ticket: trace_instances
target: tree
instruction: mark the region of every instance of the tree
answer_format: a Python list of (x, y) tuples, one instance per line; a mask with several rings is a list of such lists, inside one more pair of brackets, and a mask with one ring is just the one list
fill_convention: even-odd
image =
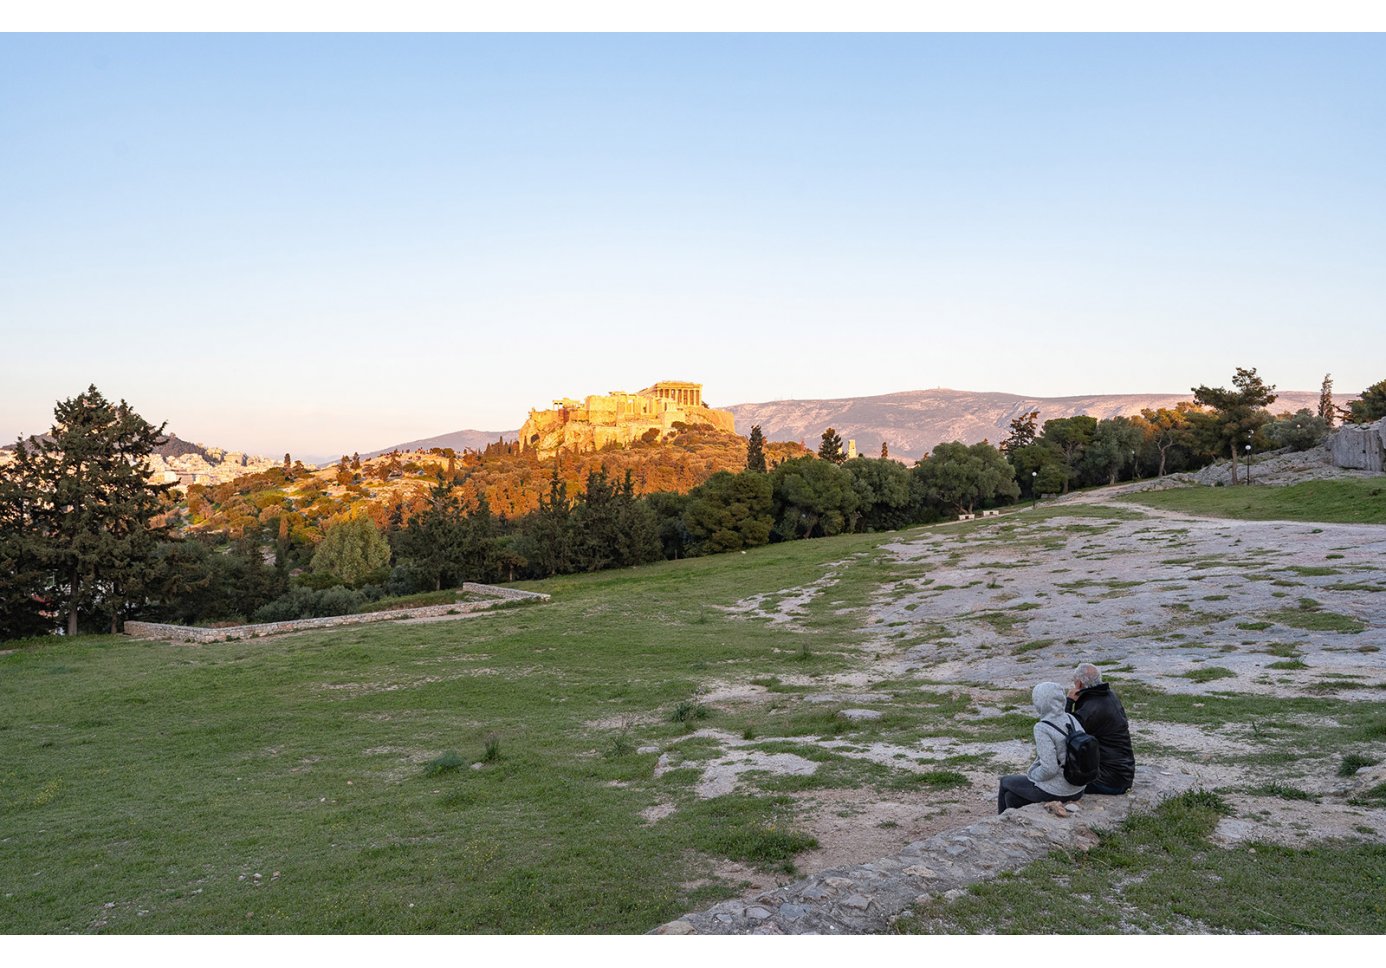
[(129, 605), (141, 601), (149, 580), (156, 546), (169, 529), (159, 520), (170, 485), (151, 483), (148, 458), (162, 441), (164, 426), (153, 427), (123, 401), (113, 405), (93, 385), (84, 393), (56, 404), (52, 429), (43, 437), (17, 444), (15, 460), (4, 472), (9, 481), (9, 525), (21, 529), (11, 548), (20, 551), (19, 564), (31, 575), (41, 570), (44, 585), (34, 592), (51, 601), (62, 615), (68, 635), (77, 634), (80, 614), (100, 614), (116, 632)]
[(1032, 498), (1042, 494), (1056, 494), (1063, 488), (1069, 477), (1069, 471), (1062, 452), (1053, 444), (1041, 441), (1012, 450), (1007, 456), (1008, 462), (1014, 467), (1016, 481), (1022, 493)]
[(880, 455), (882, 459), (888, 459), (889, 455), (888, 442), (883, 440), (881, 448), (881, 453)]
[(804, 457), (785, 461), (770, 472), (776, 523), (775, 531), (782, 540), (791, 540), (803, 537), (829, 536), (841, 533), (846, 529), (851, 514), (856, 510), (857, 500), (850, 473), (830, 461)]
[(1040, 439), (1054, 446), (1062, 453), (1067, 471), (1061, 492), (1068, 493), (1069, 483), (1076, 474), (1081, 457), (1096, 431), (1097, 419), (1087, 415), (1077, 415), (1072, 417), (1051, 419), (1044, 423)]
[(49, 613), (52, 608), (50, 592), (51, 582), (43, 561), (42, 548), (34, 519), (36, 492), (27, 481), (23, 481), (12, 466), (0, 469), (0, 641), (47, 633), (53, 626)]
[(1014, 469), (996, 449), (985, 443), (970, 445), (958, 443), (939, 443), (929, 455), (917, 462), (913, 474), (914, 489), (925, 504), (950, 508), (960, 513), (971, 513), (977, 505), (993, 502), (1000, 498), (1016, 499), (1020, 494), (1014, 478)]
[(1125, 467), (1134, 465), (1137, 450), (1143, 444), (1144, 438), (1141, 428), (1126, 417), (1116, 417), (1099, 421), (1083, 456), (1081, 468), (1088, 482), (1115, 484)]
[(1351, 401), (1349, 405), (1349, 412), (1352, 422), (1362, 424), (1374, 422), (1386, 416), (1386, 379), (1365, 388), (1359, 399)]
[(852, 531), (859, 527), (869, 530), (895, 529), (906, 526), (911, 521), (910, 472), (903, 464), (886, 458), (874, 459), (859, 457), (847, 461), (842, 465), (851, 475), (857, 506), (851, 517)]
[(842, 439), (833, 428), (828, 427), (822, 435), (818, 457), (825, 461), (840, 465), (845, 459)]
[(1254, 368), (1248, 369), (1238, 367), (1233, 378), (1234, 389), (1230, 390), (1220, 387), (1197, 386), (1193, 390), (1195, 403), (1213, 410), (1211, 421), (1203, 424), (1213, 449), (1225, 449), (1232, 457), (1232, 484), (1237, 484), (1237, 463), (1239, 448), (1250, 444), (1255, 433), (1271, 418), (1265, 408), (1276, 399), (1275, 387), (1264, 383)]
[(736, 474), (721, 470), (690, 492), (683, 516), (684, 530), (695, 554), (712, 554), (738, 550), (767, 544), (773, 524), (773, 488), (769, 475), (750, 471)]
[(427, 507), (409, 519), (408, 526), (396, 536), (397, 556), (408, 571), (414, 575), (416, 586), (435, 590), (455, 586), (464, 569), (467, 534), (461, 504), (450, 483), (441, 479), (429, 490)]
[(1333, 401), (1332, 388), (1333, 384), (1331, 374), (1325, 374), (1322, 382), (1317, 414), (1318, 417), (1326, 422), (1328, 428), (1332, 429), (1336, 411)]
[(1028, 412), (1010, 421), (1010, 436), (999, 445), (1002, 453), (1008, 456), (1012, 451), (1033, 444), (1037, 437), (1037, 423), (1039, 410)]
[(1305, 407), (1293, 414), (1283, 414), (1270, 421), (1262, 428), (1262, 432), (1271, 445), (1276, 448), (1287, 447), (1296, 452), (1308, 450), (1320, 444), (1330, 432), (1330, 426), (1327, 420)]
[(1154, 409), (1146, 408), (1133, 421), (1143, 430), (1146, 440), (1158, 453), (1158, 477), (1165, 476), (1170, 450), (1177, 445), (1188, 442), (1191, 427), (1189, 413), (1195, 407), (1192, 403), (1180, 401), (1174, 410), (1163, 408)]
[(763, 474), (767, 472), (766, 461), (764, 451), (764, 438), (760, 425), (754, 425), (751, 429), (747, 447), (746, 470)]
[(370, 581), (383, 579), (390, 563), (391, 553), (390, 546), (369, 517), (362, 514), (337, 523), (328, 529), (312, 557), (311, 572), (330, 575), (349, 587), (357, 587)]

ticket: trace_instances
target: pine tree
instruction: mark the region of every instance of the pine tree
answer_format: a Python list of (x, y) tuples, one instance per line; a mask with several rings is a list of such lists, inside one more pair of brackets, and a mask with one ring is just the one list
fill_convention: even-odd
[(843, 463), (845, 459), (842, 439), (833, 428), (829, 427), (823, 433), (818, 454), (820, 459), (837, 464)]
[(751, 429), (747, 447), (746, 470), (757, 473), (766, 473), (767, 469), (764, 451), (764, 438), (760, 425), (755, 425)]
[(883, 440), (881, 448), (881, 453), (880, 455), (881, 459), (888, 459), (889, 457), (888, 443)]
[(168, 529), (156, 521), (170, 485), (150, 483), (148, 458), (163, 439), (164, 424), (154, 428), (123, 401), (113, 405), (92, 385), (85, 393), (55, 405), (55, 423), (46, 436), (17, 446), (15, 463), (6, 470), (8, 518), (16, 523), (18, 539), (6, 544), (19, 553), (17, 560), (29, 575), (42, 571), (45, 587), (34, 590), (61, 611), (68, 635), (77, 635), (80, 614), (96, 612), (108, 619), (110, 629), (117, 632), (128, 604), (141, 598), (152, 573), (157, 545)]
[(1336, 413), (1333, 402), (1331, 374), (1325, 374), (1322, 383), (1317, 415), (1326, 421), (1331, 429)]

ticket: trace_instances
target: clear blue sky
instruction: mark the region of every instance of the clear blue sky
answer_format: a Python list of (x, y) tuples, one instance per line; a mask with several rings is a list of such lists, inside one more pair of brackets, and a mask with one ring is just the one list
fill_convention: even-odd
[(1180, 391), (1250, 365), (1284, 389), (1312, 389), (1331, 371), (1341, 395), (1386, 377), (1386, 42), (1381, 35), (1033, 36), (17, 36), (0, 36), (0, 439), (47, 428), (53, 403), (94, 383), (187, 438), (265, 453), (334, 454), (467, 427), (508, 430), (555, 396), (638, 388), (659, 378), (700, 380), (713, 404), (880, 393), (937, 386), (1043, 394)]

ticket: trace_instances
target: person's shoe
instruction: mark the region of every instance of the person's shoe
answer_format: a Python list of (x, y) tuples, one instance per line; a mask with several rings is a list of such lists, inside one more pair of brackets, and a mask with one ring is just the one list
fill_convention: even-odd
[(1068, 812), (1062, 802), (1054, 801), (1048, 801), (1045, 805), (1045, 809), (1055, 816), (1061, 818), (1065, 818), (1069, 816)]

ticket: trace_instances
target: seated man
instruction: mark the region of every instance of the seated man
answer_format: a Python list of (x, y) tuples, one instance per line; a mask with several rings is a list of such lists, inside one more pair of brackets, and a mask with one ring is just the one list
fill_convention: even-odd
[(1075, 671), (1072, 689), (1068, 693), (1065, 708), (1081, 722), (1084, 730), (1098, 740), (1101, 753), (1098, 779), (1085, 787), (1086, 793), (1116, 795), (1128, 793), (1134, 781), (1135, 763), (1127, 716), (1120, 701), (1108, 684), (1102, 682), (1099, 670), (1090, 663), (1082, 663)]

